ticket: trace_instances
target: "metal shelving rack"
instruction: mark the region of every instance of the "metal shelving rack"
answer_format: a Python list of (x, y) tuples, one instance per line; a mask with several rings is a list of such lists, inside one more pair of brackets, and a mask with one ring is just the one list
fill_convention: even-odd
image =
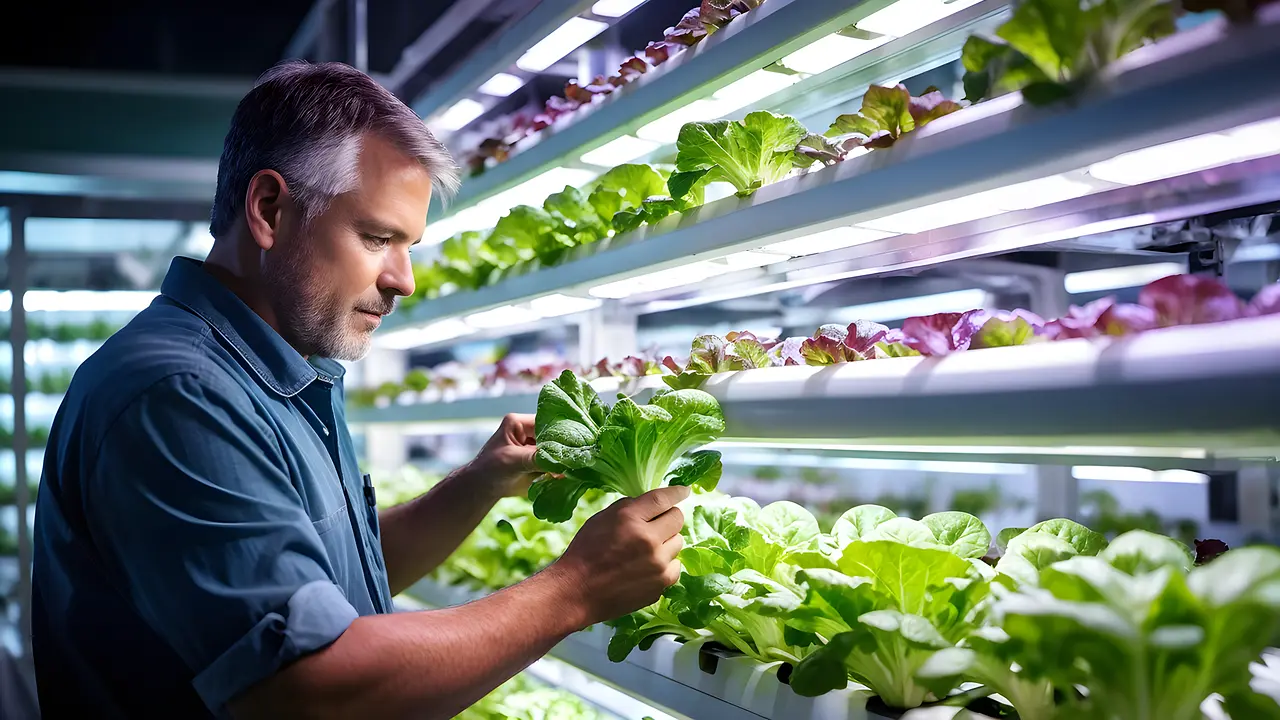
[[(730, 197), (620, 236), (572, 250), (569, 259), (553, 268), (517, 273), (479, 291), (449, 294), (388, 320), (385, 331), (414, 328), (552, 294), (589, 298), (591, 287), (685, 265), (694, 260), (712, 260), (833, 229), (870, 223), (911, 210), (1064, 173), (1082, 174), (1084, 168), (1129, 152), (1280, 116), (1280, 46), (1274, 42), (1280, 13), (1272, 12), (1252, 26), (1205, 25), (1124, 57), (1098, 84), (1070, 104), (1041, 108), (1024, 105), (1017, 94), (985, 102), (941, 119), (900, 141), (890, 152), (875, 152), (768, 186), (746, 199)], [(829, 269), (811, 269), (840, 262), (844, 278), (922, 267), (963, 258), (1005, 252), (1085, 234), (1079, 230), (1090, 225), (1110, 230), (1280, 200), (1280, 160), (1270, 152), (1250, 164), (1130, 187), (1104, 183), (1086, 196), (875, 240), (847, 249), (737, 276), (744, 283), (760, 285), (766, 276), (797, 284), (832, 278)]]

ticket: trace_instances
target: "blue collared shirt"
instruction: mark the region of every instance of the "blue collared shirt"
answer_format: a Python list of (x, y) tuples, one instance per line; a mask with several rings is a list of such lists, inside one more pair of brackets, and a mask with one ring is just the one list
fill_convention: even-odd
[(79, 368), (54, 421), (38, 498), (34, 534), (33, 651), (44, 717), (204, 717), (225, 715), (225, 702), (297, 658), (332, 643), (359, 616), (392, 611), (375, 507), (367, 497), (344, 416), (342, 365), (327, 359), (306, 359), (195, 260), (175, 259), (158, 298)]

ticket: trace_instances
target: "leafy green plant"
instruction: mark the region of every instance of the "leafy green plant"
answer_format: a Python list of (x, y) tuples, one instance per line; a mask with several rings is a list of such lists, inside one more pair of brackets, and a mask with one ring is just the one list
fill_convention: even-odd
[(457, 715), (457, 720), (605, 720), (612, 717), (572, 693), (545, 685), (522, 673), (501, 685), (479, 701)]
[(664, 485), (696, 485), (707, 491), (714, 488), (721, 474), (720, 454), (713, 451), (690, 452), (716, 439), (724, 429), (724, 419), (718, 403), (710, 394), (691, 389), (658, 392), (648, 404), (640, 405), (621, 393), (612, 408), (605, 406), (594, 389), (567, 369), (554, 381), (543, 386), (538, 399), (535, 426), (537, 447), (535, 462), (547, 474), (531, 485), (529, 495), (538, 517), (554, 521), (567, 520), (584, 492), (593, 488), (612, 490), (632, 498)]
[(903, 135), (926, 125), (936, 119), (962, 109), (959, 104), (946, 99), (937, 88), (930, 88), (921, 96), (914, 98), (903, 84), (891, 88), (874, 85), (869, 88), (863, 99), (859, 113), (840, 115), (826, 132), (827, 137), (839, 140), (846, 150), (856, 147), (877, 148), (889, 148)]
[(697, 188), (712, 182), (723, 181), (733, 185), (739, 196), (748, 196), (763, 186), (781, 180), (796, 168), (807, 168), (815, 162), (813, 158), (797, 151), (797, 146), (809, 134), (803, 125), (793, 117), (760, 111), (750, 113), (741, 121), (690, 122), (681, 128), (677, 143), (676, 172), (667, 183), (673, 199), (681, 201)]
[(1007, 635), (1014, 658), (1027, 677), (1045, 679), (1061, 690), (1081, 688), (1082, 692), (1060, 692), (1062, 717), (1086, 717), (1107, 720), (1199, 720), (1201, 702), (1215, 691), (1229, 698), (1249, 694), (1249, 666), (1280, 631), (1280, 549), (1259, 547), (1234, 550), (1202, 567), (1191, 569), (1192, 559), (1186, 547), (1168, 538), (1133, 530), (1117, 538), (1095, 557), (1077, 556), (1056, 562), (1040, 570), (1038, 584), (1000, 595), (994, 607), (994, 621)]
[(1021, 91), (1024, 98), (1034, 104), (1052, 103), (1071, 95), (1097, 75), (1102, 69), (1140, 46), (1174, 32), (1177, 3), (1166, 0), (1101, 0), (1087, 3), (1080, 0), (1026, 0), (1017, 4), (1011, 17), (996, 30), (996, 40), (974, 34), (967, 40), (962, 53), (966, 99), (972, 102), (1013, 91)]
[(814, 696), (845, 687), (850, 677), (873, 689), (889, 707), (909, 709), (944, 695), (951, 688), (927, 687), (916, 680), (916, 674), (937, 652), (952, 647), (981, 622), (990, 571), (978, 559), (987, 553), (991, 535), (978, 519), (958, 512), (935, 513), (918, 521), (894, 516), (887, 508), (870, 505), (851, 509), (836, 523), (831, 536), (839, 550), (837, 569), (803, 569), (797, 576), (806, 589), (805, 601), (787, 620), (792, 627), (815, 634), (826, 642), (796, 666), (789, 684), (799, 695)]

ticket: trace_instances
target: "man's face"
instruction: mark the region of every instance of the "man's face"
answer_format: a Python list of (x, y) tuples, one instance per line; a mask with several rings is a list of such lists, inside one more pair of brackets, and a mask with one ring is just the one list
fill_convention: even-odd
[(334, 198), (327, 209), (304, 227), (293, 221), (282, 226), (281, 245), (267, 253), (263, 270), (270, 299), (282, 336), (304, 355), (316, 355), (341, 360), (359, 360), (369, 352), (372, 334), (384, 316), (393, 310), (396, 297), (413, 294), (414, 284), (409, 248), (422, 238), (431, 194), (430, 177), (418, 162), (379, 137), (365, 138), (359, 161), (359, 188)]

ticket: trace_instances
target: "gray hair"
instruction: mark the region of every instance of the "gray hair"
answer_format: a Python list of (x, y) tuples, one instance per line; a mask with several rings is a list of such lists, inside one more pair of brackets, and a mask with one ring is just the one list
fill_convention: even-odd
[(460, 186), (460, 173), (449, 153), (411, 109), (363, 72), (342, 63), (314, 64), (293, 60), (278, 64), (263, 74), (235, 110), (220, 159), (210, 230), (215, 239), (230, 230), (241, 213), (250, 179), (258, 172), (268, 168), (280, 173), (308, 221), (324, 211), (333, 197), (356, 188), (358, 181), (358, 159), (364, 135), (377, 134), (420, 162), (431, 179), (434, 192), (447, 200)]

